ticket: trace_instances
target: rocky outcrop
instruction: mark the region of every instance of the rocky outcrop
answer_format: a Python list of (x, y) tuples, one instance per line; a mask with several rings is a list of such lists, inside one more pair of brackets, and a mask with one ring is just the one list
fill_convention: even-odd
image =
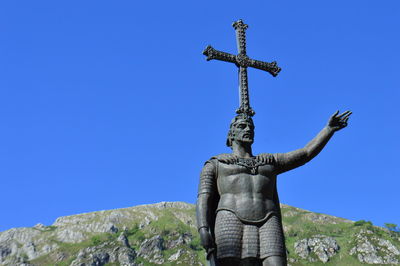
[(304, 219), (306, 219), (314, 223), (321, 224), (328, 224), (326, 223), (332, 224), (336, 224), (345, 222), (346, 223), (353, 223), (352, 221), (336, 217), (328, 215), (315, 213), (311, 212), (309, 212), (304, 215)]
[[(0, 233), (0, 265), (21, 265), (29, 261), (33, 261), (48, 255), (54, 260), (62, 261), (68, 257), (65, 253), (57, 251), (62, 243), (77, 244), (89, 241), (94, 236), (100, 234), (110, 234), (117, 235), (125, 229), (130, 228), (135, 225), (144, 230), (153, 222), (158, 220), (159, 216), (162, 216), (166, 210), (177, 210), (176, 220), (181, 221), (191, 227), (195, 228), (195, 219), (193, 213), (188, 212), (188, 210), (193, 210), (193, 205), (182, 202), (163, 202), (155, 204), (139, 206), (128, 208), (97, 212), (61, 217), (57, 219), (53, 225), (49, 226), (38, 224), (31, 228), (14, 228)], [(121, 246), (118, 251), (107, 249), (100, 253), (99, 249), (105, 249), (101, 245), (84, 248), (76, 255), (75, 264), (81, 263), (83, 265), (101, 265), (103, 261), (117, 262), (125, 256), (128, 262), (134, 253), (127, 250), (129, 242), (125, 235), (125, 239), (117, 238)], [(93, 253), (93, 256), (88, 254)]]
[(361, 230), (356, 236), (355, 242), (355, 246), (350, 250), (350, 255), (355, 255), (361, 263), (372, 264), (383, 264), (398, 265), (400, 261), (396, 257), (400, 255), (399, 249), (388, 240), (377, 237), (371, 230)]
[(46, 239), (41, 238), (42, 232), (46, 233), (48, 229), (34, 227), (32, 228), (14, 228), (4, 232), (0, 233), (0, 263), (6, 265), (21, 264), (38, 257), (45, 253), (51, 252), (59, 246), (55, 243), (50, 244)]
[(130, 266), (134, 266), (138, 265), (134, 262), (136, 255), (135, 251), (130, 247), (125, 235), (121, 234), (117, 241), (111, 242), (105, 242), (97, 246), (90, 247), (80, 250), (78, 254), (76, 259), (72, 261), (71, 266), (100, 266), (105, 265), (108, 263), (118, 263), (119, 265)]
[(164, 251), (164, 239), (159, 235), (157, 235), (149, 239), (146, 239), (140, 246), (139, 253), (138, 251), (138, 256), (140, 256), (146, 259), (150, 262), (158, 264), (163, 264), (164, 260), (162, 254), (163, 249)]
[(173, 237), (169, 240), (164, 243), (166, 249), (173, 249), (181, 245), (187, 245), (191, 242), (193, 238), (191, 234), (189, 233), (186, 233), (182, 234), (172, 234)]
[(335, 239), (331, 237), (329, 237), (322, 235), (315, 235), (314, 237), (303, 239), (295, 242), (294, 247), (296, 254), (302, 258), (308, 260), (312, 262), (316, 261), (316, 257), (317, 258), (324, 263), (328, 262), (330, 258), (337, 254), (340, 248)]

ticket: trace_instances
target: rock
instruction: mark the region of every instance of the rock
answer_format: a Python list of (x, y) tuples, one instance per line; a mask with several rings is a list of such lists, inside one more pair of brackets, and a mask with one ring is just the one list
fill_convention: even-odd
[(378, 244), (378, 246), (385, 247), (388, 251), (389, 252), (395, 256), (400, 255), (400, 253), (399, 249), (396, 248), (389, 240), (379, 239)]
[(136, 255), (133, 249), (129, 248), (125, 246), (121, 247), (117, 243), (113, 242), (106, 242), (98, 246), (90, 247), (80, 250), (76, 259), (72, 262), (70, 266), (102, 266), (108, 263), (118, 263), (119, 265), (130, 266), (137, 266), (134, 262)]
[(0, 233), (0, 243), (8, 242), (13, 241), (21, 243), (35, 242), (33, 239), (39, 237), (42, 232), (38, 230), (31, 228), (14, 228)]
[(25, 253), (28, 257), (29, 259), (33, 259), (37, 257), (38, 257), (38, 253), (36, 252), (36, 248), (33, 242), (29, 242), (25, 244), (22, 248)]
[(111, 224), (107, 232), (114, 233), (116, 233), (120, 230), (113, 224)]
[(65, 253), (61, 252), (56, 252), (55, 255), (55, 261), (59, 262), (67, 258), (67, 255)]
[[(189, 204), (184, 202), (160, 202), (155, 204), (149, 205), (155, 208), (162, 209), (170, 208), (187, 209), (191, 209), (192, 207), (193, 206)], [(150, 206), (148, 205), (143, 205), (146, 206)]]
[(180, 245), (186, 245), (190, 243), (192, 239), (192, 235), (189, 233), (183, 233), (185, 234), (178, 235), (177, 239), (170, 240), (165, 242), (165, 244), (164, 244), (166, 249), (172, 249), (177, 247)]
[(349, 220), (333, 216), (324, 214), (309, 212), (305, 214), (303, 214), (303, 218), (317, 224), (329, 224), (348, 223), (354, 223), (354, 222)]
[(96, 251), (95, 249), (91, 248), (87, 248), (87, 249), (80, 251), (77, 258), (71, 264), (71, 266), (93, 266), (100, 266), (104, 265), (110, 261), (110, 255), (105, 251)]
[(5, 245), (0, 245), (0, 262), (1, 262), (8, 256), (12, 253), (12, 251), (10, 247)]
[(379, 238), (370, 230), (362, 229), (355, 237), (355, 241), (356, 245), (350, 250), (349, 255), (355, 255), (361, 263), (372, 264), (392, 264), (396, 265), (400, 263), (396, 256), (400, 255), (399, 249), (388, 240)]
[(40, 223), (39, 223), (35, 225), (34, 228), (41, 229), (41, 230), (45, 230), (46, 228), (46, 226)]
[(138, 225), (139, 229), (142, 229), (147, 226), (151, 223), (151, 220), (146, 216), (143, 220), (139, 225), (139, 227)]
[(291, 217), (299, 215), (299, 212), (298, 212), (294, 210), (289, 210), (291, 211), (288, 211), (284, 213), (283, 214), (284, 217)]
[(92, 257), (94, 262), (90, 264), (93, 265), (93, 264), (97, 266), (98, 265), (103, 265), (109, 262), (110, 255), (106, 252), (102, 251), (104, 252), (99, 252), (95, 253), (92, 255), (90, 256)]
[(56, 237), (58, 241), (69, 243), (78, 243), (83, 241), (87, 239), (86, 235), (82, 232), (75, 229), (76, 228), (60, 227), (60, 229), (56, 231)]
[(340, 248), (335, 239), (334, 238), (322, 235), (316, 235), (315, 237), (303, 239), (295, 242), (294, 246), (296, 254), (302, 258), (310, 261), (314, 261), (311, 255), (313, 254), (317, 256), (319, 260), (325, 263), (338, 252)]
[(122, 251), (120, 251), (117, 258), (121, 266), (135, 266), (134, 260), (136, 256), (136, 255), (134, 252), (125, 250), (127, 251), (120, 252)]
[(168, 258), (168, 261), (174, 261), (178, 260), (178, 259), (184, 252), (184, 250), (182, 249), (177, 249), (179, 250)]
[(164, 260), (162, 255), (162, 251), (164, 248), (163, 243), (164, 245), (164, 239), (159, 235), (157, 235), (149, 239), (147, 239), (141, 244), (138, 252), (138, 256), (146, 259), (150, 262), (157, 263), (155, 264), (160, 264), (164, 263)]
[(119, 237), (117, 239), (122, 245), (130, 248), (130, 245), (128, 240), (125, 234), (126, 233), (121, 233)]
[(46, 254), (51, 252), (59, 248), (58, 244), (52, 243), (48, 243), (50, 244), (44, 244), (41, 249), (40, 252), (40, 254)]

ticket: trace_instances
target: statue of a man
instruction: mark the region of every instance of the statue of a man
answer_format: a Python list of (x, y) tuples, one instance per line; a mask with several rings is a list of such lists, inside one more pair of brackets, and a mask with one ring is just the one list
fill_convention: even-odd
[(277, 193), (276, 180), (278, 175), (307, 163), (319, 153), (336, 131), (346, 127), (351, 112), (347, 111), (341, 114), (337, 112), (331, 116), (327, 124), (314, 139), (309, 142), (305, 147), (288, 153), (265, 154), (253, 155), (252, 146), (254, 139), (254, 125), (251, 116), (241, 113), (232, 120), (226, 144), (232, 149), (232, 154), (222, 154), (213, 157), (205, 163), (201, 173), (197, 203), (197, 222), (202, 245), (206, 250), (211, 264), (222, 265), (286, 265), (286, 254), (279, 201)]

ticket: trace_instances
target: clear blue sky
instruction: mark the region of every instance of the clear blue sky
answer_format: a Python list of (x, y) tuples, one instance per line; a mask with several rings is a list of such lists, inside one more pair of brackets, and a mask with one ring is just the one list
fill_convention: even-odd
[(400, 224), (399, 204), (400, 200), (399, 126), (400, 52), (400, 1), (244, 1), (39, 1), (1, 1), (0, 6), (0, 203), (0, 231), (13, 227), (32, 226), (39, 222), (49, 225), (59, 216), (166, 201), (195, 202), (199, 175), (203, 162), (213, 155), (229, 152), (225, 142), (228, 126), (238, 104), (236, 67), (232, 64), (215, 61), (207, 62), (201, 52), (209, 43), (219, 50), (236, 53), (235, 33), (230, 24), (241, 17), (249, 26), (247, 33), (248, 55), (256, 59), (278, 62), (283, 69), (277, 79), (259, 70), (249, 69), (249, 82), (251, 102), (257, 114), (254, 118), (256, 126), (255, 153), (288, 151), (302, 147), (322, 129), (331, 114), (338, 110), (353, 110), (348, 128), (338, 132), (320, 155), (307, 165), (279, 177), (279, 194), (282, 202), (293, 206), (355, 220), (370, 220), (378, 226), (388, 222)]

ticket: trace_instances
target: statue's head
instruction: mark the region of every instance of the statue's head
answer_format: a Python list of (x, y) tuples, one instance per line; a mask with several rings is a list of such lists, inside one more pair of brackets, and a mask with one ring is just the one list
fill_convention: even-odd
[(253, 121), (251, 117), (245, 114), (238, 114), (233, 118), (231, 122), (230, 127), (227, 138), (226, 145), (231, 148), (233, 140), (236, 140), (240, 142), (252, 144), (254, 141), (254, 125)]

